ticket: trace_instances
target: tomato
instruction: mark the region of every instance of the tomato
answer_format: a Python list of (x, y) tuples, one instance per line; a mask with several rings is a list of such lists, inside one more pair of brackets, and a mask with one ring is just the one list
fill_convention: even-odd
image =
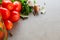
[(14, 9), (12, 10), (19, 11), (17, 12), (21, 11), (22, 7), (21, 3), (17, 1), (16, 1), (12, 4), (14, 5)]
[(4, 1), (2, 1), (2, 6), (8, 9), (8, 10), (12, 10), (13, 8), (13, 3), (12, 2), (8, 0), (9, 1), (6, 0)]
[(2, 31), (0, 31), (0, 40), (2, 40), (4, 37), (4, 32)]
[(11, 12), (10, 21), (15, 22), (19, 20), (20, 19), (20, 15), (19, 12), (15, 11), (13, 11)]
[(2, 15), (3, 20), (5, 20), (9, 18), (10, 16), (10, 11), (8, 9), (0, 7), (0, 12)]
[(4, 23), (6, 27), (7, 30), (11, 30), (13, 28), (13, 24), (10, 20), (6, 20), (5, 22), (4, 20)]

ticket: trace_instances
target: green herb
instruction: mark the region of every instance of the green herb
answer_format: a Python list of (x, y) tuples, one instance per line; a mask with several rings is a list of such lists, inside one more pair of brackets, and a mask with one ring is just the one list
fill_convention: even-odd
[(20, 0), (22, 3), (27, 2), (27, 0)]
[(29, 15), (30, 12), (32, 12), (32, 7), (31, 7), (27, 4), (27, 0), (20, 0), (22, 4), (22, 9), (21, 14), (25, 15)]
[(16, 0), (11, 0), (13, 2)]

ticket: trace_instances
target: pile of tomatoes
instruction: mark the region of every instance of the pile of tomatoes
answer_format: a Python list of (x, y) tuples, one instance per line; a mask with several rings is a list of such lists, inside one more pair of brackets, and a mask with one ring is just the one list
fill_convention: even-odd
[(3, 0), (1, 5), (0, 6), (0, 13), (2, 16), (2, 18), (6, 27), (7, 30), (11, 30), (13, 27), (13, 23), (18, 21), (20, 18), (20, 12), (22, 8), (22, 7), (21, 3), (17, 1), (13, 2), (12, 2), (9, 0)]

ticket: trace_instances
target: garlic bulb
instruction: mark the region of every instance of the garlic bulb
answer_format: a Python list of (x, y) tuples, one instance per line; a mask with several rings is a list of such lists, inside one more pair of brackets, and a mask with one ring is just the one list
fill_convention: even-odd
[(34, 6), (34, 0), (28, 0), (27, 2), (29, 6)]

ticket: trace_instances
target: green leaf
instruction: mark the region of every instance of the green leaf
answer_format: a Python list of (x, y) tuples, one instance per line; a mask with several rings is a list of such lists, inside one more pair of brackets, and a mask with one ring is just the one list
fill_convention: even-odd
[(27, 2), (27, 0), (20, 0), (22, 3)]
[(29, 6), (29, 12), (32, 12), (32, 7)]
[(27, 4), (27, 0), (20, 0), (21, 4), (22, 2), (22, 8), (23, 6), (21, 13), (21, 14), (25, 15), (29, 15), (30, 12), (32, 12), (32, 8)]
[(13, 2), (16, 0), (11, 0)]

